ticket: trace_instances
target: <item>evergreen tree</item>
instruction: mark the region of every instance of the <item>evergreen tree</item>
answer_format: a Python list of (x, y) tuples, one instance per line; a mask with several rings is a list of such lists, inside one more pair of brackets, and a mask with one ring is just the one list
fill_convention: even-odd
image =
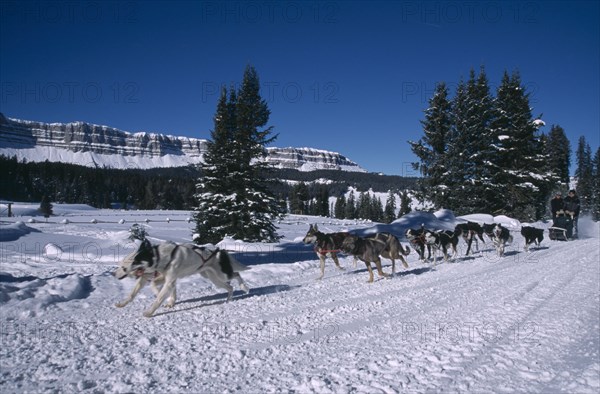
[(498, 89), (495, 104), (496, 115), (491, 125), (492, 144), (490, 144), (493, 153), (487, 159), (490, 170), (490, 181), (485, 189), (490, 211), (495, 214), (504, 214), (528, 220), (539, 218), (545, 210), (545, 201), (553, 183), (552, 174), (543, 170), (547, 168), (542, 144), (537, 130), (541, 124), (533, 120), (529, 103), (529, 95), (522, 86), (519, 74), (515, 72), (509, 77), (506, 71)]
[(347, 201), (345, 213), (345, 217), (348, 219), (356, 219), (357, 217), (357, 212), (355, 195), (353, 190), (352, 189), (349, 196)]
[(576, 190), (580, 200), (581, 206), (581, 213), (589, 213), (591, 210), (591, 206), (593, 191), (593, 186), (595, 182), (593, 178), (593, 165), (590, 145), (586, 141), (585, 137), (581, 136), (578, 142), (578, 147), (576, 153), (577, 168), (575, 172), (575, 175), (577, 182)]
[(467, 84), (467, 104), (465, 116), (461, 125), (463, 134), (461, 137), (463, 150), (460, 155), (464, 161), (464, 177), (461, 187), (463, 194), (466, 198), (461, 201), (458, 211), (475, 212), (483, 212), (487, 210), (488, 202), (483, 191), (491, 185), (491, 177), (495, 169), (490, 167), (491, 159), (495, 153), (490, 149), (494, 139), (490, 127), (494, 115), (493, 100), (490, 94), (489, 84), (483, 66), (477, 79), (472, 69)]
[(375, 195), (373, 195), (371, 199), (371, 210), (369, 219), (375, 222), (381, 222), (383, 221), (384, 211), (383, 205), (380, 199)]
[(457, 86), (456, 93), (451, 103), (452, 111), (452, 127), (451, 127), (446, 156), (444, 160), (447, 171), (444, 175), (443, 183), (449, 192), (445, 195), (446, 207), (460, 213), (466, 213), (466, 211), (461, 212), (461, 207), (464, 200), (470, 198), (465, 194), (464, 185), (467, 178), (467, 173), (466, 171), (468, 163), (466, 154), (467, 148), (470, 143), (467, 132), (468, 104), (467, 86), (462, 79)]
[(230, 94), (228, 102), (227, 90), (223, 88), (218, 102), (217, 109), (214, 119), (214, 128), (211, 134), (211, 138), (207, 143), (207, 148), (202, 166), (203, 176), (197, 186), (197, 197), (198, 205), (195, 212), (196, 232), (200, 237), (200, 243), (217, 243), (226, 235), (234, 235), (237, 231), (234, 220), (231, 214), (234, 208), (234, 198), (232, 194), (234, 185), (233, 168), (236, 159), (232, 147), (235, 129), (234, 122), (234, 93)]
[(329, 188), (325, 185), (320, 185), (319, 192), (317, 197), (318, 211), (318, 215), (328, 217), (330, 216), (329, 207)]
[(336, 200), (334, 208), (334, 217), (338, 219), (343, 219), (347, 216), (345, 216), (346, 206), (346, 202), (345, 195), (341, 194)]
[(592, 198), (591, 202), (592, 208), (592, 215), (595, 221), (600, 220), (600, 146), (596, 151), (593, 161), (593, 177)]
[(438, 208), (447, 206), (448, 187), (446, 183), (446, 176), (448, 169), (445, 162), (452, 125), (452, 116), (451, 105), (448, 99), (448, 91), (445, 83), (441, 82), (436, 87), (434, 95), (429, 101), (429, 107), (425, 111), (425, 120), (421, 122), (423, 127), (424, 135), (418, 142), (409, 141), (413, 153), (419, 158), (420, 162), (412, 164), (414, 168), (420, 170), (422, 176), (420, 184), (420, 192), (424, 198), (430, 201)]
[(390, 223), (396, 219), (396, 202), (395, 193), (394, 193), (390, 190), (387, 197), (386, 203), (383, 214), (383, 222), (388, 223)]
[(281, 215), (282, 209), (279, 202), (268, 189), (265, 176), (268, 172), (268, 164), (262, 160), (265, 146), (273, 141), (277, 136), (272, 136), (272, 127), (262, 128), (267, 124), (270, 112), (265, 101), (259, 96), (260, 85), (257, 73), (253, 67), (248, 66), (245, 71), (241, 87), (237, 95), (232, 88), (228, 101), (225, 89), (221, 93), (214, 122), (215, 128), (211, 134), (211, 138), (202, 168), (204, 173), (197, 186), (196, 232), (200, 235), (196, 242), (204, 243), (220, 241), (224, 235), (251, 242), (263, 241), (272, 242), (278, 239), (273, 221)]
[(411, 200), (407, 190), (406, 192), (406, 190), (400, 193), (400, 208), (398, 216), (399, 218), (406, 214), (411, 212)]
[(300, 182), (292, 187), (290, 194), (290, 207), (291, 213), (296, 214), (308, 214), (308, 203), (310, 199), (309, 195), (309, 191), (307, 186), (305, 182)]
[(50, 201), (49, 197), (46, 195), (44, 195), (41, 201), (40, 205), (39, 210), (46, 219), (53, 215), (53, 206)]
[(546, 156), (549, 169), (558, 179), (559, 184), (554, 186), (557, 187), (567, 188), (570, 180), (569, 169), (571, 162), (571, 148), (570, 143), (563, 129), (560, 125), (552, 125), (547, 138), (544, 151)]

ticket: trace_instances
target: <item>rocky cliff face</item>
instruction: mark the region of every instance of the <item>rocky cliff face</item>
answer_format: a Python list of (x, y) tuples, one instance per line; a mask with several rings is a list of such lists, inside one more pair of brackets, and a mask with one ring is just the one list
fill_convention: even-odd
[[(207, 145), (207, 140), (151, 133), (130, 133), (109, 127), (90, 124), (83, 122), (59, 123), (45, 123), (7, 118), (0, 113), (0, 154), (17, 157), (29, 161), (59, 161), (90, 166), (104, 166), (114, 168), (132, 168), (175, 167), (201, 163)], [(279, 168), (289, 168), (307, 171), (322, 169), (336, 169), (348, 171), (366, 171), (355, 163), (338, 153), (309, 148), (268, 148), (266, 161)]]

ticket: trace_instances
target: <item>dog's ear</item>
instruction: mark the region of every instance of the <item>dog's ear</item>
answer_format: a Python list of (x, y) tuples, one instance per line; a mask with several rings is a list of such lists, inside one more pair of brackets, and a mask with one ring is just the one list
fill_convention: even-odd
[(318, 231), (318, 225), (316, 224), (315, 223), (313, 227), (314, 231)]

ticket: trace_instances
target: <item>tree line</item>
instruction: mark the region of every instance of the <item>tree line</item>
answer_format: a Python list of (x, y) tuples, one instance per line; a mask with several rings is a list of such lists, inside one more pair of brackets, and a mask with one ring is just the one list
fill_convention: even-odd
[[(196, 202), (196, 181), (202, 174), (201, 170), (193, 166), (172, 168), (143, 169), (130, 169), (122, 170), (106, 168), (92, 168), (68, 163), (19, 161), (16, 157), (8, 157), (0, 155), (0, 198), (13, 201), (32, 202), (40, 202), (45, 197), (55, 203), (69, 203), (86, 204), (98, 208), (194, 210)], [(314, 209), (318, 197), (324, 195), (338, 197), (346, 193), (350, 186), (359, 192), (370, 190), (377, 191), (413, 189), (417, 179), (369, 173), (352, 173), (336, 170), (323, 170), (306, 172), (290, 169), (271, 169), (266, 176), (268, 187), (279, 200), (285, 202), (284, 206), (292, 213), (291, 204), (297, 185), (302, 183), (306, 189), (304, 200), (310, 209), (302, 209), (304, 214), (329, 216), (330, 206), (327, 212)], [(328, 184), (319, 183), (318, 179), (328, 179)]]
[[(485, 70), (482, 66), (478, 74), (472, 69), (466, 82), (461, 79), (452, 98), (444, 81), (438, 83), (422, 121), (423, 135), (418, 141), (409, 141), (412, 150), (420, 160), (413, 165), (422, 175), (418, 188), (418, 194), (421, 199), (431, 201), (436, 208), (448, 208), (460, 215), (475, 212), (485, 212), (497, 215), (501, 214), (529, 221), (541, 219), (547, 212), (549, 199), (555, 191), (566, 190), (569, 186), (570, 144), (562, 128), (558, 125), (553, 125), (549, 133), (544, 135), (539, 129), (545, 125), (540, 116), (532, 116), (528, 93), (522, 83), (518, 72), (509, 73), (505, 71), (494, 96), (491, 92)], [(590, 150), (583, 139), (584, 148), (578, 148), (578, 169), (576, 173), (579, 194), (584, 201), (584, 212), (594, 212), (598, 217), (598, 152), (593, 159)]]
[[(292, 187), (287, 200), (288, 213), (330, 217), (341, 219), (365, 219), (377, 222), (390, 223), (399, 217), (411, 211), (411, 199), (407, 190), (400, 192), (388, 191), (385, 206), (378, 196), (366, 190), (355, 192), (353, 188), (348, 192), (348, 186), (331, 202), (329, 185), (318, 184), (309, 186), (305, 182), (300, 182)], [(399, 196), (400, 206), (397, 210), (396, 195)]]
[(171, 209), (175, 210), (190, 209), (194, 205), (195, 183), (192, 178), (198, 175), (192, 167), (171, 169), (137, 170), (132, 169), (124, 170), (101, 168), (93, 168), (77, 165), (45, 161), (40, 163), (20, 161), (15, 157), (0, 156), (0, 180), (1, 198), (14, 201), (39, 202), (45, 197), (54, 203), (71, 203), (86, 204), (98, 208)]

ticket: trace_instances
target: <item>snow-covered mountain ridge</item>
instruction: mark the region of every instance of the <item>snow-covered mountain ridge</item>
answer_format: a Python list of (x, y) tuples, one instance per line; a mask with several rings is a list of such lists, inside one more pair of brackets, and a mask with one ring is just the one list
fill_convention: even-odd
[[(146, 169), (151, 168), (178, 167), (201, 163), (207, 148), (207, 140), (156, 133), (143, 132), (131, 133), (114, 128), (81, 122), (59, 123), (47, 123), (9, 118), (0, 113), (0, 154), (34, 162), (46, 161), (71, 163), (92, 167), (105, 167), (121, 169), (132, 168)], [(278, 168), (287, 168), (308, 171), (326, 169), (360, 172), (367, 172), (356, 163), (348, 159), (339, 153), (310, 148), (280, 148), (272, 147), (267, 149), (266, 161)]]

